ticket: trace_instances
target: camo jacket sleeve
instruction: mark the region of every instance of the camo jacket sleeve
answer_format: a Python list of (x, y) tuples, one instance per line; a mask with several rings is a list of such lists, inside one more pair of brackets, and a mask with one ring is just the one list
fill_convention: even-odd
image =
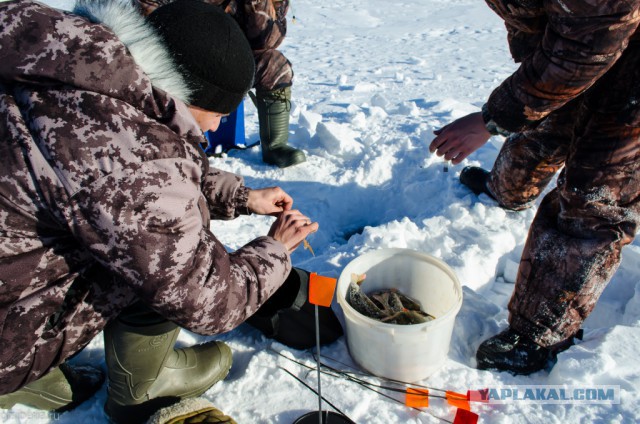
[[(258, 237), (230, 254), (209, 229), (209, 205), (217, 205), (218, 216), (231, 217), (236, 213), (239, 191), (245, 191), (240, 178), (232, 174), (210, 169), (197, 158), (202, 157), (196, 143), (184, 143), (184, 152), (167, 158), (157, 154), (151, 160), (127, 162), (124, 166), (115, 166), (106, 174), (74, 190), (69, 202), (68, 221), (73, 234), (103, 266), (125, 280), (134, 290), (138, 297), (159, 313), (183, 327), (200, 334), (216, 334), (230, 330), (246, 320), (283, 283), (291, 268), (289, 254), (283, 244), (270, 237)], [(124, 127), (120, 131), (105, 134), (117, 146), (127, 145), (132, 136), (153, 133), (169, 147), (181, 139), (161, 125), (149, 122), (150, 130), (144, 130), (141, 121), (134, 135)], [(99, 114), (92, 110), (91, 125), (105, 125), (112, 117), (111, 113)], [(182, 150), (181, 144), (175, 144), (175, 150)], [(132, 116), (133, 112), (125, 111), (124, 115)]]
[[(292, 266), (286, 246), (269, 236), (248, 237), (244, 246), (230, 253), (209, 229), (211, 216), (231, 218), (245, 208), (247, 191), (240, 177), (210, 168), (201, 146), (202, 134), (186, 105), (160, 89), (156, 89), (123, 43), (107, 27), (47, 7), (34, 1), (0, 3), (0, 49), (3, 53), (0, 71), (3, 80), (0, 110), (5, 135), (2, 144), (13, 146), (16, 157), (2, 157), (3, 163), (21, 163), (18, 173), (9, 168), (0, 170), (5, 186), (31, 202), (29, 208), (10, 206), (3, 209), (2, 222), (19, 222), (11, 248), (11, 269), (21, 269), (16, 285), (23, 287), (26, 299), (40, 285), (55, 286), (97, 263), (150, 307), (188, 330), (203, 334), (214, 334), (231, 330), (256, 311), (283, 283)], [(44, 269), (36, 278), (25, 257), (40, 248), (46, 252), (38, 266)], [(30, 246), (28, 236), (45, 246)], [(43, 228), (44, 217), (56, 223)], [(3, 203), (12, 203), (14, 195)]]
[(241, 176), (214, 168), (210, 168), (207, 173), (203, 185), (203, 189), (211, 215), (210, 219), (232, 219), (241, 215), (249, 215), (251, 213), (247, 206), (248, 196), (250, 189), (244, 186), (244, 181)]
[(498, 125), (511, 132), (518, 132), (535, 125), (549, 114), (584, 92), (609, 70), (620, 56), (637, 30), (640, 19), (640, 0), (624, 1), (614, 0), (591, 2), (572, 0), (541, 0), (535, 1), (515, 0), (487, 0), (488, 5), (506, 21), (513, 53), (523, 46), (536, 46), (532, 52), (519, 52), (513, 56), (522, 62), (518, 70), (493, 91), (487, 103), (488, 112)]

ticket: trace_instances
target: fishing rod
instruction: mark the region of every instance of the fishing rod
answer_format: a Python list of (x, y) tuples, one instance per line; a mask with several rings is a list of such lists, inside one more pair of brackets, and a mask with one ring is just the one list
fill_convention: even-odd
[[(278, 366), (278, 368), (284, 371), (303, 385), (311, 391), (317, 395), (326, 403), (334, 409), (335, 411), (348, 418), (343, 412), (329, 401), (317, 391), (306, 383), (301, 379), (285, 368), (283, 367)], [(349, 419), (352, 423), (353, 421)]]
[[(380, 376), (376, 376), (376, 378), (381, 380), (400, 385), (416, 387), (422, 388), (430, 390), (442, 392), (446, 393), (449, 390), (419, 384), (417, 383), (411, 383), (399, 380)], [(324, 358), (337, 363), (349, 369), (349, 372), (339, 371), (349, 375), (351, 374), (365, 376), (369, 376), (371, 375), (356, 369), (349, 365), (334, 358), (324, 355), (320, 355), (321, 358)], [(329, 366), (325, 364), (326, 368), (331, 368)], [(315, 353), (311, 353), (314, 357), (315, 360)]]
[[(460, 421), (454, 420), (454, 424), (461, 422), (473, 422), (478, 415), (470, 412), (470, 393), (464, 394), (443, 389), (427, 386), (415, 383), (411, 383), (395, 379), (375, 376), (377, 378), (398, 385), (402, 385), (405, 389), (397, 389), (379, 385), (377, 386), (389, 390), (404, 393), (413, 397), (417, 397), (421, 396), (426, 397), (438, 398), (446, 400), (450, 405), (458, 408), (458, 414), (465, 415), (465, 417), (460, 417)], [(324, 366), (338, 373), (342, 373), (348, 376), (352, 374), (369, 376), (369, 374), (363, 373), (356, 370), (351, 366), (334, 358), (322, 355), (318, 355), (335, 362), (353, 371), (347, 372), (334, 368), (324, 364)], [(443, 392), (445, 396), (430, 394), (431, 391), (436, 391)], [(427, 393), (422, 393), (416, 389), (416, 387), (425, 389)], [(375, 386), (375, 385), (362, 379), (366, 384)], [(412, 407), (407, 402), (405, 406)], [(467, 411), (467, 414), (461, 410)]]
[[(383, 392), (378, 391), (375, 388), (393, 391), (393, 392), (406, 393), (406, 391), (393, 387), (385, 386), (369, 382), (350, 375), (346, 372), (341, 371), (320, 362), (321, 366), (333, 372), (321, 371), (323, 374), (348, 380), (353, 382), (384, 397), (406, 406), (407, 406), (405, 403)], [(291, 358), (290, 358), (271, 348), (268, 349), (286, 359), (312, 371), (317, 369), (299, 361)], [(446, 423), (453, 424), (453, 422), (438, 416), (428, 411), (418, 408), (412, 406), (408, 406), (410, 408), (421, 413), (425, 413)], [(445, 398), (444, 396), (431, 395), (432, 397)]]
[[(375, 387), (399, 393), (406, 393), (406, 386), (404, 389), (390, 386), (381, 385), (374, 383), (369, 382), (365, 380), (354, 377), (349, 373), (340, 370), (325, 364), (321, 365), (336, 373), (344, 376), (348, 379), (371, 387)], [(423, 388), (430, 390), (441, 391), (446, 393), (448, 391), (439, 389), (426, 386), (422, 386), (417, 384), (403, 383), (407, 386), (415, 386)], [(446, 396), (429, 394), (431, 395), (427, 395), (435, 398), (448, 399)]]

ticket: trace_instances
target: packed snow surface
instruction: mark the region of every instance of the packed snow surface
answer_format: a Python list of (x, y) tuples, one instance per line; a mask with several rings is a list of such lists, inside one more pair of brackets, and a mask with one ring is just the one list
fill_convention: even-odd
[[(258, 147), (211, 159), (211, 165), (246, 176), (246, 185), (256, 188), (279, 185), (294, 198), (294, 206), (320, 224), (320, 230), (308, 238), (316, 256), (301, 247), (292, 255), (293, 265), (336, 279), (349, 262), (365, 252), (385, 248), (407, 248), (427, 253), (449, 264), (463, 285), (464, 301), (456, 319), (448, 356), (443, 367), (419, 384), (457, 392), (487, 388), (496, 390), (559, 385), (581, 389), (602, 385), (619, 388), (619, 403), (514, 401), (497, 404), (472, 404), (483, 423), (639, 423), (640, 351), (640, 245), (637, 241), (625, 248), (619, 270), (603, 294), (593, 314), (584, 322), (584, 339), (560, 355), (554, 368), (526, 376), (475, 370), (475, 351), (482, 341), (507, 327), (507, 304), (513, 289), (520, 255), (536, 208), (520, 212), (507, 212), (486, 196), (475, 196), (458, 182), (459, 172), (466, 165), (491, 166), (504, 140), (497, 136), (462, 164), (445, 168), (442, 160), (427, 151), (435, 129), (471, 112), (478, 111), (494, 87), (516, 69), (508, 53), (505, 27), (483, 2), (470, 0), (424, 0), (419, 2), (370, 0), (365, 2), (293, 0), (289, 16), (289, 33), (280, 50), (292, 61), (295, 72), (289, 143), (306, 151), (308, 162), (283, 170), (263, 165)], [(317, 384), (316, 374), (281, 355), (314, 367), (312, 352), (291, 349), (263, 337), (258, 331), (244, 325), (217, 338), (229, 344), (235, 355), (230, 375), (203, 395), (239, 423), (291, 423), (303, 414), (318, 409), (318, 396), (281, 369), (285, 368), (314, 388)], [(403, 395), (381, 390), (399, 403), (347, 380), (323, 376), (322, 395), (356, 423), (452, 423), (456, 410), (436, 397), (421, 412), (403, 406)], [(0, 413), (2, 423), (106, 423), (102, 408), (106, 395), (106, 384), (95, 397), (69, 413), (50, 415), (21, 406)], [(212, 222), (211, 230), (231, 251), (268, 231), (273, 218), (250, 216), (227, 222)], [(341, 368), (354, 365), (344, 337), (321, 351), (330, 365)], [(73, 361), (104, 366), (103, 342), (100, 335)], [(248, 98), (245, 104), (247, 145), (258, 139), (257, 113)], [(212, 339), (182, 331), (179, 344), (187, 345)], [(73, 2), (48, 0), (54, 6), (69, 9)], [(341, 315), (335, 299), (333, 307)]]

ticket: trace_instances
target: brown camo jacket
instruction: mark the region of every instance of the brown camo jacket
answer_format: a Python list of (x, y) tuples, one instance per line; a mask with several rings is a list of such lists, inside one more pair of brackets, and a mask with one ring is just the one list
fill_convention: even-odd
[[(619, 58), (630, 41), (640, 42), (638, 27), (640, 20), (640, 0), (486, 0), (487, 4), (504, 20), (508, 33), (509, 44), (513, 58), (521, 64), (518, 70), (493, 91), (487, 103), (490, 116), (503, 128), (512, 132), (519, 132), (534, 126), (549, 114), (583, 93), (608, 71)], [(630, 120), (640, 119), (640, 103), (636, 100), (640, 94), (640, 81), (635, 81), (634, 92), (629, 94), (631, 110), (625, 111)]]
[[(181, 326), (203, 335), (225, 332), (244, 322), (282, 284), (292, 267), (286, 247), (270, 237), (259, 237), (230, 254), (209, 230), (210, 218), (231, 219), (246, 211), (248, 190), (239, 176), (211, 168), (199, 145), (203, 136), (183, 102), (156, 87), (112, 29), (31, 1), (0, 2), (0, 215), (0, 394), (9, 393), (42, 375), (88, 344), (119, 311), (138, 299)], [(123, 12), (143, 17), (133, 6)], [(115, 0), (102, 0), (93, 4), (104, 4)]]

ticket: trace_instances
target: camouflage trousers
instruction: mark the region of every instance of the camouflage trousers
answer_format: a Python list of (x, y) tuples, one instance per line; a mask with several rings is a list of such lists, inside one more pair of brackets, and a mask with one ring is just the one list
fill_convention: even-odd
[(271, 91), (290, 86), (292, 85), (292, 80), (294, 75), (291, 63), (280, 51), (271, 49), (270, 50), (254, 51), (254, 55), (256, 67), (256, 80), (253, 86), (260, 91)]
[[(273, 48), (280, 44), (281, 40), (275, 43), (271, 40), (266, 47), (270, 47), (253, 51), (255, 60), (256, 70), (254, 88), (260, 91), (271, 91), (286, 87), (291, 86), (294, 75), (291, 62), (279, 51)], [(263, 22), (263, 26), (250, 26), (249, 29), (243, 26), (243, 30), (246, 34), (251, 33), (248, 37), (250, 44), (254, 37), (261, 39), (270, 37), (273, 21), (269, 20), (270, 25)], [(170, 3), (175, 0), (136, 0), (139, 6), (145, 15), (149, 14), (159, 7)], [(221, 0), (206, 0), (206, 2), (216, 5), (224, 5), (226, 11), (236, 18), (238, 18), (236, 10), (239, 6), (242, 10), (244, 2), (240, 6), (235, 2), (229, 2)]]
[(631, 84), (640, 65), (640, 48), (630, 48), (599, 83), (580, 97), (552, 114), (535, 130), (513, 135), (507, 139), (490, 173), (488, 188), (503, 207), (516, 210), (527, 207), (542, 194), (558, 172), (557, 185), (543, 198), (530, 228), (520, 263), (515, 289), (509, 304), (510, 327), (531, 337), (540, 344), (548, 347), (566, 340), (575, 334), (591, 311), (619, 265), (622, 247), (632, 242), (640, 222), (640, 124), (637, 120), (621, 120), (630, 103), (630, 86), (625, 90), (612, 89), (614, 85)]

